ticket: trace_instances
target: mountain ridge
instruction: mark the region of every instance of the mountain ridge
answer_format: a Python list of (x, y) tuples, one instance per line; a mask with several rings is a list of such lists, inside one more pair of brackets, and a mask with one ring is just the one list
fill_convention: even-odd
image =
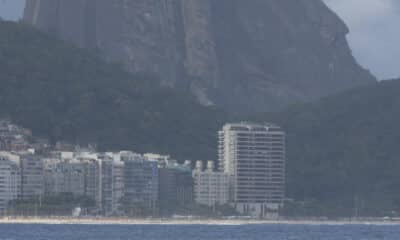
[(98, 49), (103, 57), (110, 61), (121, 63), (128, 71), (151, 73), (158, 77), (162, 84), (190, 92), (204, 105), (216, 105), (233, 112), (264, 112), (277, 110), (295, 102), (311, 100), (360, 85), (371, 83), (377, 80), (357, 64), (346, 41), (348, 27), (321, 0), (253, 0), (249, 1), (235, 0), (164, 0), (136, 0), (125, 2), (114, 0), (27, 0), (24, 20), (42, 30), (74, 43), (81, 47)]

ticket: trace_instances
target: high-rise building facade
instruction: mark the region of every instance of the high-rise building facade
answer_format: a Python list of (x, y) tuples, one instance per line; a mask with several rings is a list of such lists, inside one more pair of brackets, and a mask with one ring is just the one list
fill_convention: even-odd
[(44, 170), (45, 195), (55, 195), (69, 193), (75, 196), (85, 196), (85, 187), (84, 183), (85, 179), (84, 170), (84, 166), (81, 162), (75, 161), (58, 161), (54, 159), (52, 162), (46, 164)]
[(125, 207), (129, 209), (130, 213), (127, 214), (147, 214), (156, 212), (158, 205), (158, 161), (150, 161), (143, 157), (142, 155), (126, 152), (121, 154), (121, 159), (124, 163), (124, 195), (123, 200)]
[(39, 156), (32, 154), (26, 154), (21, 156), (21, 195), (22, 199), (27, 200), (37, 199), (41, 198), (44, 194), (44, 166), (42, 160)]
[(98, 209), (102, 209), (102, 198), (101, 200), (102, 189), (101, 182), (102, 184), (101, 177), (101, 172), (100, 163), (97, 159), (91, 158), (80, 158), (79, 161), (83, 162), (84, 168), (84, 182), (85, 196), (90, 198), (94, 200)]
[(115, 161), (113, 167), (113, 205), (112, 210), (113, 208), (113, 213), (119, 213), (121, 210), (121, 201), (124, 195), (124, 163), (120, 161)]
[(123, 195), (124, 188), (123, 187), (124, 177), (123, 173), (124, 169), (124, 163), (120, 161), (116, 160), (111, 156), (103, 155), (101, 158), (101, 185), (102, 193), (101, 191), (102, 207), (102, 213), (107, 216), (118, 214), (120, 210), (120, 206)]
[(113, 169), (113, 159), (110, 159), (106, 158), (101, 161), (101, 194), (102, 210), (104, 215), (108, 215), (112, 214), (113, 210)]
[(268, 218), (278, 216), (278, 210), (282, 205), (284, 201), (285, 193), (285, 133), (280, 127), (270, 124), (265, 125), (246, 123), (239, 123), (237, 124), (226, 124), (219, 133), (219, 162), (221, 170), (231, 176), (231, 201), (234, 206), (240, 213), (255, 217)]
[(20, 171), (18, 163), (12, 161), (6, 157), (0, 155), (0, 213), (1, 215), (5, 214), (9, 202), (18, 198), (20, 194), (20, 188), (21, 184)]
[(193, 203), (193, 184), (192, 171), (190, 163), (186, 162), (185, 164), (181, 164), (175, 163), (164, 165), (165, 166), (159, 164), (159, 201), (160, 209), (163, 213), (167, 212), (172, 209), (189, 205)]

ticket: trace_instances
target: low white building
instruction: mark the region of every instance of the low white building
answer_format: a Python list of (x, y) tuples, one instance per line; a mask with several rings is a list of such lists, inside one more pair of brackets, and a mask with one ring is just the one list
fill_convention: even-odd
[(6, 213), (7, 207), (9, 202), (18, 198), (20, 194), (21, 181), (20, 170), (17, 163), (3, 156), (0, 156), (0, 214), (3, 215)]
[(194, 199), (197, 204), (204, 205), (212, 207), (217, 205), (221, 205), (228, 204), (229, 200), (229, 194), (230, 178), (228, 174), (223, 172), (218, 172), (214, 170), (214, 164), (212, 161), (208, 162), (207, 167), (204, 171), (203, 166), (201, 161), (196, 162), (196, 167), (193, 172), (194, 186)]

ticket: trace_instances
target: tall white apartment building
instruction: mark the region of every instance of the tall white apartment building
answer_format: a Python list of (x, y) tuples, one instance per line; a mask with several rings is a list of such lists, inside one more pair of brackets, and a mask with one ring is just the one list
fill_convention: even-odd
[(123, 195), (124, 187), (123, 189), (124, 177), (123, 173), (124, 171), (124, 163), (120, 161), (115, 160), (112, 155), (106, 154), (101, 156), (101, 192), (102, 210), (103, 214), (107, 216), (111, 215), (116, 214), (120, 211), (121, 202)]
[(102, 192), (101, 167), (101, 163), (95, 158), (78, 158), (79, 161), (83, 164), (84, 172), (84, 191), (86, 196), (96, 201), (96, 206), (100, 209), (102, 209)]
[(112, 214), (116, 213), (116, 214), (120, 213), (122, 205), (122, 199), (124, 195), (124, 163), (121, 159), (121, 156), (123, 159), (126, 154), (130, 154), (126, 152), (118, 152), (114, 153), (112, 152), (108, 152), (104, 154), (107, 158), (111, 158), (113, 162), (112, 177)]
[(141, 155), (130, 152), (120, 152), (121, 161), (124, 162), (124, 198), (123, 202), (126, 207), (133, 211), (151, 211), (155, 212), (158, 208), (158, 194), (159, 190), (158, 179), (158, 161), (150, 161)]
[(280, 127), (270, 124), (265, 125), (246, 123), (239, 123), (237, 124), (226, 124), (219, 133), (219, 162), (221, 170), (231, 176), (231, 201), (236, 210), (243, 214), (255, 217), (266, 218), (273, 218), (278, 216), (278, 210), (282, 206), (285, 195), (285, 133)]
[(214, 164), (212, 161), (208, 162), (207, 168), (203, 171), (203, 166), (201, 161), (196, 162), (196, 167), (193, 172), (194, 188), (194, 198), (196, 203), (201, 205), (205, 205), (211, 207), (218, 205), (223, 205), (229, 203), (229, 189), (230, 179), (228, 174), (223, 172), (218, 172), (214, 171)]
[(10, 201), (15, 200), (19, 197), (20, 193), (21, 182), (20, 169), (17, 163), (3, 156), (0, 156), (0, 214), (2, 215), (6, 213), (6, 210)]
[(20, 165), (21, 173), (21, 198), (24, 200), (30, 200), (37, 199), (41, 198), (44, 194), (44, 189), (45, 185), (44, 178), (44, 167), (42, 159), (38, 156), (31, 153), (21, 155)]
[(112, 210), (113, 208), (113, 213), (118, 213), (120, 210), (122, 204), (121, 201), (123, 197), (124, 193), (124, 163), (120, 161), (114, 161), (113, 172), (113, 203)]

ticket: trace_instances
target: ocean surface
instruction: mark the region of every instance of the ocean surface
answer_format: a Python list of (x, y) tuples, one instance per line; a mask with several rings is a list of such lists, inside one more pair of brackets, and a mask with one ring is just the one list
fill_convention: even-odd
[(251, 225), (229, 226), (189, 225), (43, 225), (21, 224), (5, 224), (0, 226), (0, 240), (215, 240), (324, 240), (400, 240), (400, 226), (355, 225), (337, 225), (333, 226), (323, 225)]

